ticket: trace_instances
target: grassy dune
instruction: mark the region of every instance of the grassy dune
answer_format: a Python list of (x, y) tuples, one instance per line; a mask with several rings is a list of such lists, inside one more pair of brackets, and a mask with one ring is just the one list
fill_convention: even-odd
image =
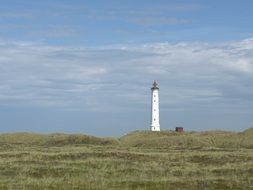
[(169, 131), (158, 132), (144, 131), (139, 131), (133, 132), (127, 135), (120, 138), (123, 143), (124, 144), (129, 146), (140, 147), (166, 148), (170, 147), (171, 148), (205, 148), (209, 147), (222, 148), (253, 148), (253, 128), (251, 128), (240, 133), (221, 131), (196, 132), (186, 132), (180, 133)]
[(185, 189), (190, 190), (200, 189), (209, 190), (248, 190), (253, 189), (253, 127), (243, 132), (237, 133), (217, 131), (213, 132), (193, 132), (177, 133), (168, 131), (162, 132), (136, 131), (119, 138), (101, 138), (77, 134), (68, 135), (64, 134), (56, 134), (44, 135), (28, 133), (4, 134), (0, 135), (0, 190), (15, 189), (32, 189), (64, 189), (68, 190), (77, 189), (119, 189), (128, 190), (132, 189), (147, 190), (155, 189), (168, 190), (181, 190)]

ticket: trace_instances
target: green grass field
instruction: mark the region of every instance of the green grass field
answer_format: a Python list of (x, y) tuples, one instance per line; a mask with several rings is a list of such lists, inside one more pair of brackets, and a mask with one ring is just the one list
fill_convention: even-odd
[(100, 138), (83, 135), (75, 135), (57, 134), (43, 135), (27, 133), (5, 134), (0, 134), (0, 190), (11, 189), (17, 190), (58, 189), (64, 189), (68, 190), (77, 189), (118, 189), (129, 190), (131, 189), (148, 190), (154, 189), (169, 190), (248, 190), (253, 189), (253, 127), (243, 132), (239, 133), (217, 131), (213, 132), (191, 132), (177, 133), (168, 131), (160, 132), (137, 131), (119, 138)]

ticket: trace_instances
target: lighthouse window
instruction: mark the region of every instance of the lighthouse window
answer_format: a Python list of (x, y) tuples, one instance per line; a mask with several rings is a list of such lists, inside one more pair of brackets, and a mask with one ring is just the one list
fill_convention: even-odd
[(154, 118), (154, 121), (156, 121), (156, 118)]
[(156, 102), (156, 100), (153, 101)]
[(153, 96), (156, 97), (156, 95)]
[(156, 109), (153, 110), (156, 111)]

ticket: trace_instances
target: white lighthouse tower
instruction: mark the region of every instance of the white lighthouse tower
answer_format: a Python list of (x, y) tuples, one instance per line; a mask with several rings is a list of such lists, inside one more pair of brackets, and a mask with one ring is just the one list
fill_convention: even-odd
[(151, 119), (151, 131), (160, 131), (159, 116), (159, 92), (158, 94), (159, 90), (158, 85), (155, 80), (151, 89)]

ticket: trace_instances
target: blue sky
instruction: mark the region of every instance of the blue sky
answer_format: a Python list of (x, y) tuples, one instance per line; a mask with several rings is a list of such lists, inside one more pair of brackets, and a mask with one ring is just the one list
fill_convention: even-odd
[(225, 1), (167, 1), (163, 0), (151, 1), (137, 0), (120, 1), (51, 0), (38, 1), (26, 0), (10, 0), (1, 2), (0, 11), (0, 132), (12, 132), (16, 131), (84, 133), (101, 136), (118, 136), (134, 130), (140, 130), (149, 129), (150, 121), (150, 88), (154, 78), (158, 81), (160, 88), (160, 100), (161, 128), (165, 130), (173, 129), (179, 125), (184, 127), (188, 130), (229, 130), (238, 131), (243, 130), (253, 125), (252, 115), (253, 111), (253, 24), (252, 1)]

